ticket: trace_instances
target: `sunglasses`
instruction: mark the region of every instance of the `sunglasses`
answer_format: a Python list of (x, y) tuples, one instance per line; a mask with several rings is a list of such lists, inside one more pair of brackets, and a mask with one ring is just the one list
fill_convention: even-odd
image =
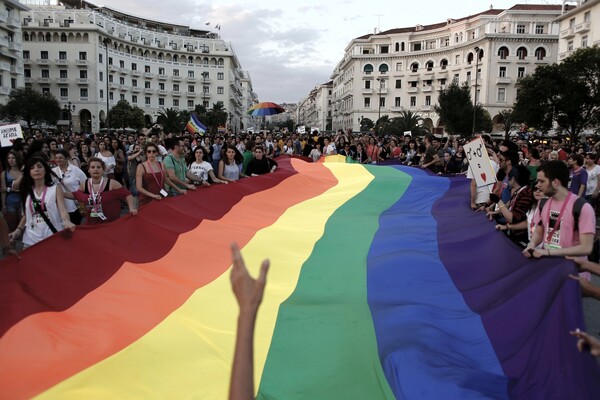
[(147, 152), (145, 153), (152, 154), (154, 154), (158, 152), (155, 150), (147, 150)]

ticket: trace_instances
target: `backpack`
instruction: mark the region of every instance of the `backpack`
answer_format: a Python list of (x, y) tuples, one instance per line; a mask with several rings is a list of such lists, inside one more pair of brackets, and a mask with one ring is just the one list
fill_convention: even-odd
[[(575, 202), (573, 206), (572, 212), (574, 223), (574, 230), (578, 232), (578, 224), (581, 211), (584, 205), (584, 204), (588, 202), (583, 198), (582, 197), (578, 197)], [(548, 199), (549, 198), (543, 198), (542, 200), (541, 198), (539, 205), (539, 209), (540, 215), (541, 215), (543, 208), (546, 203)]]

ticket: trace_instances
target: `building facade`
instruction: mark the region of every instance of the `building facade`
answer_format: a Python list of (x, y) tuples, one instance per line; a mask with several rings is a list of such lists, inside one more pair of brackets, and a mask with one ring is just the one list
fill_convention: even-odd
[(333, 128), (333, 119), (335, 111), (333, 101), (333, 80), (319, 85), (312, 89), (307, 97), (299, 102), (298, 119), (300, 125), (304, 125), (308, 128), (315, 128), (321, 131), (331, 131)]
[(71, 125), (75, 131), (95, 132), (105, 125), (107, 111), (121, 100), (126, 100), (132, 105), (144, 109), (146, 125), (153, 123), (162, 109), (170, 108), (192, 111), (198, 103), (208, 108), (220, 101), (229, 114), (228, 125), (235, 132), (244, 125), (245, 112), (253, 94), (250, 76), (243, 71), (230, 43), (223, 41), (217, 34), (188, 27), (150, 20), (94, 5), (85, 1), (66, 0), (56, 5), (28, 4), (29, 9), (21, 12), (23, 44), (24, 83), (36, 90), (54, 95), (62, 105), (71, 106), (71, 112), (65, 111), (58, 125)]
[(17, 1), (9, 0), (0, 0), (0, 103), (5, 103), (11, 90), (20, 87), (24, 86), (23, 63), (21, 54), (22, 48), (22, 40), (20, 16), (20, 11), (25, 11), (28, 9)]
[(580, 48), (600, 45), (600, 0), (588, 0), (578, 2), (577, 7), (566, 12), (555, 20), (560, 24), (560, 38), (558, 48), (558, 62), (560, 62), (569, 56), (575, 51)]
[(488, 111), (493, 119), (502, 110), (511, 108), (516, 98), (516, 83), (519, 78), (532, 73), (538, 66), (556, 62), (558, 55), (559, 26), (555, 20), (561, 13), (561, 5), (516, 5), (507, 10), (491, 9), (475, 15), (431, 25), (395, 29), (354, 38), (346, 48), (344, 57), (336, 66), (331, 76), (333, 83), (333, 129), (350, 128), (357, 131), (363, 118), (368, 118), (375, 122), (382, 116), (396, 117), (403, 111), (411, 111), (420, 115), (431, 130), (441, 130), (441, 121), (434, 109), (440, 91), (453, 81), (468, 84), (471, 89), (471, 97)]

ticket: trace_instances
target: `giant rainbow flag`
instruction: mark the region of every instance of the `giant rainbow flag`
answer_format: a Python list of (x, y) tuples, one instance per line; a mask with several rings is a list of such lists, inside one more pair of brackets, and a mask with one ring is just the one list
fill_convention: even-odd
[(578, 283), (566, 277), (575, 270), (571, 262), (559, 259), (528, 260), (481, 215), (468, 210), (468, 182), (463, 178), (434, 177), (418, 169), (395, 166), (368, 166), (338, 162), (310, 163), (294, 158), (280, 158), (277, 173), (209, 187), (187, 195), (150, 204), (134, 217), (127, 216), (107, 226), (81, 227), (69, 239), (59, 234), (25, 251), (21, 261), (9, 257), (0, 264), (0, 398), (5, 399), (225, 399), (233, 355), (237, 308), (229, 283), (230, 242), (237, 241), (254, 276), (264, 256), (271, 259), (266, 292), (258, 317), (255, 341), (255, 377), (259, 399), (600, 399), (600, 368), (590, 355), (578, 353), (569, 331), (584, 326)]

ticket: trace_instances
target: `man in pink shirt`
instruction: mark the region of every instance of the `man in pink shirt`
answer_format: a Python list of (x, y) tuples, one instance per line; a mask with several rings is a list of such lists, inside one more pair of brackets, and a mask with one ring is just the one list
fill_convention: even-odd
[[(550, 161), (538, 168), (537, 183), (536, 187), (542, 191), (548, 198), (539, 214), (534, 220), (536, 226), (529, 243), (523, 252), (526, 257), (559, 256), (587, 256), (592, 252), (595, 229), (595, 221), (594, 210), (587, 202), (582, 205), (578, 221), (574, 221), (573, 209), (578, 197), (567, 190), (569, 175), (568, 167), (561, 161)], [(541, 248), (537, 247), (542, 244)]]

